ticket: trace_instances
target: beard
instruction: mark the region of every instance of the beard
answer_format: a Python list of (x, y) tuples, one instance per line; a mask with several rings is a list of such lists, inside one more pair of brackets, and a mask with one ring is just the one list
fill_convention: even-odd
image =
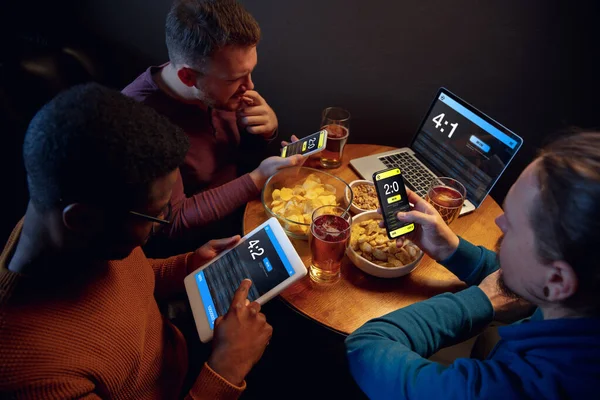
[[(506, 297), (514, 299), (520, 299), (521, 296), (514, 292), (506, 283), (503, 272), (501, 269), (499, 278), (497, 282), (499, 291)], [(499, 254), (503, 239), (504, 239), (504, 235), (499, 237), (499, 238), (496, 244), (495, 248), (497, 263), (501, 267)]]
[(196, 99), (206, 106), (210, 107), (214, 109), (233, 112), (238, 110), (242, 105), (243, 101), (241, 99), (242, 91), (241, 93), (237, 92), (233, 94), (227, 99), (223, 101), (218, 99), (206, 86), (200, 84), (196, 87), (198, 91), (196, 95)]
[(504, 276), (501, 274), (497, 282), (499, 291), (500, 291), (503, 296), (514, 299), (519, 299), (522, 297), (516, 293), (511, 289), (508, 287), (504, 279)]

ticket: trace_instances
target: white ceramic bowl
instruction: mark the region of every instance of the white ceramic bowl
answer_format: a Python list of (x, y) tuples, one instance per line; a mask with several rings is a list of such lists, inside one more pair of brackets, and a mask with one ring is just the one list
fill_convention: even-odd
[[(349, 246), (346, 252), (353, 264), (364, 272), (371, 275), (382, 278), (394, 278), (403, 276), (413, 271), (418, 266), (422, 259), (424, 254), (422, 250), (416, 260), (409, 264), (401, 267), (384, 267), (374, 263), (362, 257)], [(373, 219), (381, 219), (381, 215), (374, 211), (368, 211), (354, 216), (352, 220), (352, 225), (357, 224), (363, 221)]]
[[(375, 210), (368, 210), (357, 207), (353, 201), (350, 207), (351, 211), (355, 214), (358, 214), (371, 211), (377, 211)], [(351, 188), (356, 185), (361, 184), (367, 184), (373, 186), (374, 186), (373, 182), (366, 180), (354, 180), (347, 185)], [(345, 193), (345, 203), (347, 206), (350, 201), (350, 193), (351, 189), (349, 190), (347, 189)]]

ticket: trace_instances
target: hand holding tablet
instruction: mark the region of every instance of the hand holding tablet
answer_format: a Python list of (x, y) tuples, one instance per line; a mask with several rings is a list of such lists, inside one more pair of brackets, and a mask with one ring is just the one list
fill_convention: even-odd
[(305, 266), (276, 218), (271, 218), (244, 237), (234, 248), (224, 252), (186, 277), (184, 283), (201, 341), (206, 343), (211, 340), (218, 318), (227, 314), (233, 301), (235, 301), (235, 294), (241, 282), (245, 279), (251, 279), (253, 284), (248, 290), (248, 299), (262, 305), (290, 285), (305, 276), (307, 272)]

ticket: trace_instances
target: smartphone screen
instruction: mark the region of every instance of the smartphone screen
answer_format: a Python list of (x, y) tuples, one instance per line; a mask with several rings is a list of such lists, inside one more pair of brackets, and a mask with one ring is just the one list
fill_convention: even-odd
[(289, 157), (294, 155), (299, 154), (303, 155), (312, 154), (324, 149), (326, 144), (327, 134), (327, 130), (321, 130), (302, 139), (296, 142), (291, 143), (282, 149), (281, 157)]
[(409, 211), (410, 207), (404, 183), (401, 172), (399, 168), (392, 168), (373, 173), (373, 179), (378, 197), (385, 225), (389, 238), (393, 239), (411, 232), (416, 228), (413, 223), (404, 224), (397, 219), (396, 214), (401, 211)]

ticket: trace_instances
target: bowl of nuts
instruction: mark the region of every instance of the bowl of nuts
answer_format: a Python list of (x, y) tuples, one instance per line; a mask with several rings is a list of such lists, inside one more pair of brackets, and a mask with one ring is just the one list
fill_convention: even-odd
[[(346, 189), (345, 198), (346, 204), (351, 203), (351, 211), (356, 214), (359, 214), (368, 211), (375, 211), (379, 207), (379, 203), (373, 182), (365, 180), (356, 180), (349, 183), (350, 189), (351, 190)], [(354, 199), (350, 200), (350, 190), (352, 191)]]
[(350, 242), (346, 253), (353, 264), (367, 274), (382, 278), (396, 278), (412, 272), (418, 265), (422, 259), (424, 254), (422, 250), (409, 240), (405, 240), (402, 246), (398, 247), (395, 240), (390, 240), (385, 229), (378, 226), (382, 218), (375, 210), (353, 216)]

